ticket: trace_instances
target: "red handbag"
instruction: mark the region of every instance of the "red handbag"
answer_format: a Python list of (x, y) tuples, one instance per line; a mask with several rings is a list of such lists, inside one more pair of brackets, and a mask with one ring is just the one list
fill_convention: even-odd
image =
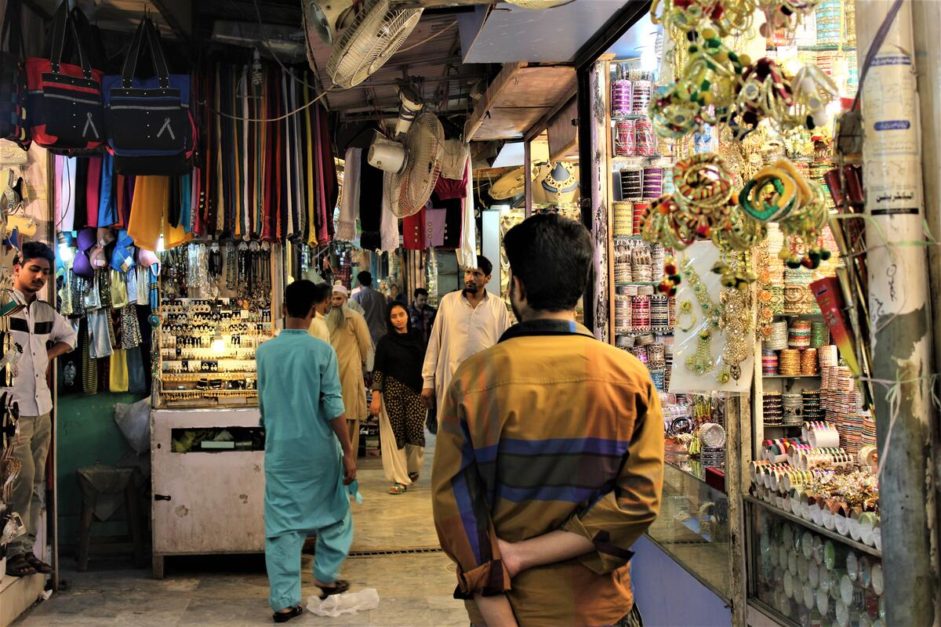
[[(33, 141), (54, 153), (73, 155), (96, 151), (104, 145), (105, 136), (101, 83), (103, 72), (92, 69), (79, 39), (75, 23), (68, 10), (68, 1), (64, 0), (57, 9), (52, 31), (51, 59), (31, 57), (26, 60), (27, 81), (29, 93), (28, 113)], [(61, 63), (67, 30), (72, 32), (80, 65)]]

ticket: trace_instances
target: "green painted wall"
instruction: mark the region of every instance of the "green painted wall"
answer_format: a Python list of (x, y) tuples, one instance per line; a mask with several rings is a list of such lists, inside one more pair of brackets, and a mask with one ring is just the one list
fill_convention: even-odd
[[(77, 469), (95, 464), (114, 465), (131, 451), (114, 421), (113, 412), (115, 403), (131, 403), (143, 397), (139, 395), (101, 393), (94, 395), (71, 394), (59, 397), (57, 434), (58, 466), (59, 541), (64, 553), (72, 553), (77, 546), (82, 505), (82, 496), (76, 473)], [(124, 535), (126, 526), (122, 523), (96, 525), (95, 535)]]

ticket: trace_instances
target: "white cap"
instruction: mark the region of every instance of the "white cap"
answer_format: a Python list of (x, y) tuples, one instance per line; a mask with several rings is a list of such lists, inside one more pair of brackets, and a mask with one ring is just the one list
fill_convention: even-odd
[(333, 293), (340, 293), (348, 297), (349, 295), (349, 291), (340, 281), (334, 282), (334, 284), (332, 289)]

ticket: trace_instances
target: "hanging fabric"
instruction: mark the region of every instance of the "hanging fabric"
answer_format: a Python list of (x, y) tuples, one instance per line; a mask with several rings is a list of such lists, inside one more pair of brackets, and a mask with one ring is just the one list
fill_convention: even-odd
[[(388, 194), (383, 193), (382, 202), (381, 229), (381, 250), (384, 252), (394, 252), (400, 246), (399, 225), (399, 218), (393, 213), (390, 199)], [(383, 189), (390, 185), (392, 174), (383, 171)]]
[(161, 233), (161, 222), (169, 202), (169, 178), (162, 176), (141, 176), (136, 178), (127, 231), (130, 236), (139, 247), (149, 250), (156, 250)]
[(343, 185), (343, 194), (341, 200), (339, 224), (336, 235), (338, 240), (352, 242), (356, 239), (356, 221), (359, 213), (361, 184), (362, 148), (351, 147), (346, 150)]

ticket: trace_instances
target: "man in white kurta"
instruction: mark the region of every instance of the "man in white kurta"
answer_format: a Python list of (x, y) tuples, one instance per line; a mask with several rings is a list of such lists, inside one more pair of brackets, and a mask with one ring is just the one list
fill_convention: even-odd
[(491, 279), (492, 265), (486, 257), (478, 256), (478, 267), (464, 270), (465, 289), (447, 294), (440, 300), (438, 311), (429, 339), (422, 370), (423, 382), (422, 396), (431, 407), (434, 403), (439, 412), (454, 373), (460, 364), (471, 356), (496, 344), (502, 335), (513, 323), (505, 304), (501, 299), (488, 293), (485, 288)]

